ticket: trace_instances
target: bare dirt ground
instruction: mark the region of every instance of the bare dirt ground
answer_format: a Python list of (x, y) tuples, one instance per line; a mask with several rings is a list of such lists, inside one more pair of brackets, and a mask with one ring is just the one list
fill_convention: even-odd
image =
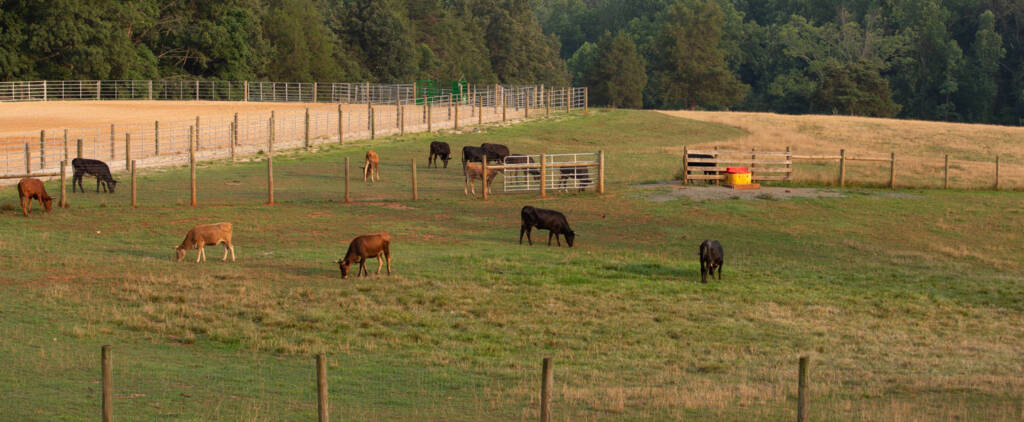
[(656, 184), (638, 185), (638, 187), (648, 190), (644, 195), (647, 200), (654, 202), (666, 202), (686, 197), (693, 201), (701, 201), (731, 199), (754, 200), (783, 200), (795, 198), (817, 198), (842, 197), (839, 191), (828, 189), (776, 187), (764, 187), (754, 190), (736, 190), (719, 186), (682, 186), (680, 182), (666, 182)]
[[(201, 116), (226, 116), (235, 113), (247, 113), (272, 111), (290, 111), (308, 108), (312, 111), (329, 111), (338, 109), (336, 104), (311, 103), (266, 103), (244, 102), (182, 101), (134, 101), (79, 101), (0, 103), (0, 134), (33, 131), (44, 129), (101, 127), (111, 124), (119, 125), (144, 122), (181, 120)], [(365, 109), (365, 105), (352, 104), (342, 106), (346, 109), (358, 108)]]

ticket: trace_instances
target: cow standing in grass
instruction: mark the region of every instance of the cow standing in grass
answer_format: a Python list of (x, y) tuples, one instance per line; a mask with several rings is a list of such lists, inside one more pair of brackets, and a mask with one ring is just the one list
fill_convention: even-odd
[(432, 164), (436, 169), (437, 165), (436, 159), (442, 160), (444, 164), (444, 168), (447, 168), (448, 162), (450, 159), (450, 146), (446, 142), (436, 141), (432, 141), (429, 148), (428, 169)]
[(17, 188), (24, 216), (28, 218), (28, 212), (31, 207), (32, 198), (38, 200), (43, 208), (48, 212), (52, 210), (52, 199), (47, 193), (43, 184), (39, 179), (31, 178), (24, 178), (19, 181)]
[(721, 244), (716, 240), (706, 240), (699, 245), (699, 256), (701, 267), (701, 283), (707, 283), (707, 274), (710, 273), (713, 280), (716, 267), (718, 272), (718, 279), (721, 280), (721, 273), (724, 260), (724, 253)]
[(108, 165), (102, 161), (90, 159), (76, 158), (72, 160), (73, 172), (72, 184), (73, 192), (76, 192), (76, 182), (78, 187), (83, 193), (82, 179), (84, 175), (91, 175), (95, 177), (97, 181), (97, 194), (99, 191), (101, 183), (105, 192), (114, 193), (117, 181), (112, 178)]
[(501, 144), (483, 143), (480, 147), (484, 152), (486, 156), (489, 161), (502, 162), (506, 157), (510, 155), (510, 151), (507, 146)]
[[(465, 173), (465, 179), (464, 194), (469, 197), (471, 190), (473, 195), (475, 198), (475, 180), (484, 180), (483, 169), (483, 163), (470, 162), (466, 164), (464, 171)], [(491, 189), (494, 179), (498, 173), (501, 173), (505, 170), (488, 168), (486, 178), (486, 185), (487, 193), (492, 193), (492, 189)]]
[(521, 245), (523, 236), (525, 233), (530, 245), (532, 245), (532, 241), (531, 234), (532, 228), (545, 229), (549, 230), (549, 235), (548, 246), (550, 246), (552, 237), (554, 237), (557, 244), (560, 247), (559, 235), (564, 236), (569, 247), (573, 247), (574, 243), (575, 233), (570, 227), (564, 214), (560, 212), (552, 210), (535, 208), (531, 206), (524, 206), (521, 211), (521, 219), (522, 221), (519, 241)]
[(217, 244), (224, 243), (225, 247), (224, 255), (222, 261), (227, 261), (228, 252), (230, 251), (232, 263), (235, 261), (235, 257), (234, 248), (232, 242), (232, 234), (233, 228), (231, 223), (223, 222), (222, 223), (199, 225), (190, 229), (183, 241), (180, 245), (175, 247), (177, 261), (182, 261), (187, 253), (189, 249), (198, 249), (197, 259), (196, 262), (205, 261), (206, 257), (204, 247), (206, 245), (216, 246)]
[(371, 183), (374, 181), (374, 176), (376, 176), (376, 180), (380, 182), (379, 167), (379, 155), (374, 151), (371, 150), (366, 153), (363, 171), (364, 175), (364, 182), (366, 182), (368, 178)]
[(375, 234), (358, 236), (351, 241), (348, 249), (344, 258), (335, 262), (339, 265), (342, 278), (347, 278), (350, 266), (353, 264), (358, 263), (357, 277), (363, 274), (369, 275), (364, 262), (369, 258), (378, 258), (378, 267), (377, 274), (379, 274), (386, 259), (387, 265), (387, 274), (390, 275), (390, 235), (385, 232)]

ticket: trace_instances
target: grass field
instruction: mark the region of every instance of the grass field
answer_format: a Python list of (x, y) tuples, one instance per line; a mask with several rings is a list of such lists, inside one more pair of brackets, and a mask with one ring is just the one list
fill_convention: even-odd
[[(382, 184), (353, 183), (354, 204), (342, 204), (341, 164), (347, 156), (357, 168), (370, 141), (322, 148), (317, 154), (283, 153), (274, 158), (277, 206), (265, 206), (265, 165), (259, 161), (204, 163), (199, 170), (199, 208), (188, 208), (188, 168), (149, 170), (139, 176), (139, 209), (129, 208), (127, 182), (114, 195), (72, 194), (72, 208), (25, 218), (7, 206), (0, 215), (0, 363), (0, 418), (10, 420), (88, 420), (99, 414), (99, 347), (114, 345), (115, 415), (125, 420), (309, 420), (316, 415), (313, 353), (328, 352), (333, 420), (536, 420), (542, 356), (555, 358), (555, 420), (643, 420), (690, 419), (730, 421), (791, 419), (795, 413), (797, 356), (810, 355), (813, 420), (1020, 420), (1024, 415), (1024, 250), (1024, 196), (1016, 192), (849, 189), (837, 198), (651, 201), (651, 197), (678, 187), (641, 185), (670, 180), (678, 168), (677, 147), (731, 142), (749, 135), (745, 130), (650, 112), (606, 111), (442, 137), (455, 148), (487, 142), (507, 143), (514, 152), (607, 152), (608, 194), (573, 193), (542, 200), (533, 195), (495, 195), (487, 202), (464, 198), (458, 161), (445, 170), (425, 169), (427, 143), (438, 136), (419, 135), (371, 141), (382, 160)], [(393, 235), (393, 275), (341, 280), (336, 264), (352, 236), (382, 230)], [(578, 234), (575, 249), (518, 245), (519, 209), (526, 204), (563, 210)], [(173, 249), (193, 224), (218, 221), (234, 222), (238, 263), (220, 263), (221, 248), (208, 249), (208, 263), (172, 262)], [(727, 250), (723, 280), (700, 285), (696, 246), (705, 238), (719, 238)], [(421, 202), (410, 202), (409, 160), (419, 160)], [(13, 187), (0, 191), (0, 205), (17, 202)]]

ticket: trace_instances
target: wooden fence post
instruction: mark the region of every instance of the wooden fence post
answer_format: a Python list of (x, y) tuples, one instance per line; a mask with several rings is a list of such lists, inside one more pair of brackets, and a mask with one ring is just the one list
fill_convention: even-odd
[(69, 148), (68, 129), (64, 129), (63, 134), (63, 161), (70, 161), (69, 152)]
[(477, 109), (478, 125), (482, 125), (483, 121), (483, 103), (481, 98), (477, 97), (476, 99), (477, 103)]
[(546, 93), (547, 97), (545, 100), (545, 116), (548, 117), (550, 116), (550, 112), (551, 110), (550, 106), (551, 98), (551, 91), (549, 88)]
[(45, 130), (41, 130), (40, 133), (40, 169), (45, 169), (45, 161), (46, 157), (45, 152)]
[(571, 88), (565, 88), (566, 92), (565, 94), (566, 106), (566, 113), (572, 112), (571, 111)]
[(233, 117), (232, 136), (233, 146), (237, 146), (238, 142), (239, 120), (237, 111)]
[(501, 103), (502, 109), (502, 122), (506, 122), (507, 120), (507, 104), (505, 100), (505, 96), (503, 93), (502, 98), (502, 105)]
[(125, 160), (126, 170), (129, 170), (131, 166), (131, 142), (130, 133), (125, 133)]
[(61, 161), (60, 176), (60, 189), (59, 208), (67, 208), (66, 193), (66, 170), (67, 160)]
[(1000, 185), (999, 170), (1000, 164), (999, 155), (997, 154), (995, 158), (995, 190), (999, 190), (1000, 189)]
[(602, 150), (598, 150), (599, 164), (599, 194), (605, 194), (605, 155)]
[(137, 206), (136, 196), (137, 192), (136, 173), (136, 161), (132, 159), (130, 168), (131, 174), (130, 182), (131, 188), (131, 205), (133, 208)]
[(797, 422), (808, 422), (808, 368), (809, 358), (806, 356), (800, 356), (799, 361), (798, 386), (798, 405)]
[(840, 149), (840, 157), (839, 180), (839, 184), (840, 188), (845, 187), (846, 163), (846, 158), (845, 149)]
[(350, 161), (349, 157), (345, 157), (345, 169), (344, 173), (345, 175), (345, 191), (344, 202), (349, 204), (350, 200)]
[(115, 157), (115, 128), (114, 124), (110, 124), (110, 160), (113, 161)]
[(80, 138), (76, 140), (76, 145), (77, 153), (76, 158), (83, 158), (84, 148), (83, 143), (83, 139)]
[(274, 190), (273, 167), (273, 149), (276, 135), (275, 132), (275, 120), (273, 112), (269, 122), (268, 146), (267, 159), (267, 168), (268, 176), (267, 180), (268, 184), (268, 198), (267, 205), (274, 205)]
[(896, 186), (895, 165), (895, 152), (892, 152), (890, 162), (890, 188), (894, 190)]
[(588, 115), (589, 109), (589, 87), (584, 87), (584, 105), (583, 103), (584, 109), (584, 115)]
[(483, 200), (487, 200), (488, 196), (487, 190), (488, 188), (487, 178), (488, 170), (488, 158), (485, 153), (482, 159), (482, 180), (483, 192), (482, 196)]
[(411, 159), (412, 179), (412, 187), (413, 201), (418, 201), (418, 190), (417, 169), (415, 157)]
[(102, 418), (103, 422), (112, 422), (113, 418), (112, 387), (112, 365), (110, 352), (111, 350), (111, 345), (103, 345), (101, 349), (102, 384)]
[(190, 126), (189, 135), (189, 154), (191, 197), (190, 204), (193, 208), (197, 205), (196, 184), (196, 171), (195, 148), (194, 127)]
[(31, 174), (31, 163), (30, 165), (31, 156), (29, 144), (27, 142), (24, 144), (25, 164), (26, 174)]
[(147, 90), (148, 92), (147, 99), (151, 101), (152, 99), (153, 80), (149, 80), (147, 84)]
[(525, 99), (524, 97), (525, 102), (524, 113), (524, 119), (528, 119), (529, 117), (529, 111), (531, 104), (531, 88), (527, 87), (529, 88), (525, 88), (526, 92)]
[(547, 168), (547, 163), (546, 154), (542, 153), (540, 156), (541, 165), (540, 186), (540, 192), (541, 198), (546, 198), (546, 190)]
[(425, 98), (426, 106), (426, 119), (427, 123), (428, 133), (432, 132), (432, 122), (431, 105), (429, 101)]
[(793, 172), (792, 169), (792, 161), (793, 163), (791, 148), (790, 146), (786, 146), (786, 163), (787, 161), (786, 167), (787, 171), (786, 176), (786, 181), (791, 181)]
[(154, 128), (154, 155), (158, 156), (160, 153), (160, 144), (159, 139), (160, 141), (159, 132), (159, 121), (155, 121)]
[(944, 173), (944, 189), (949, 189), (949, 154), (945, 154)]
[(235, 159), (235, 146), (237, 134), (237, 131), (235, 122), (229, 122), (229, 150), (230, 158), (233, 162)]
[(344, 144), (344, 123), (342, 105), (338, 104), (337, 108), (338, 118), (338, 126), (339, 144)]
[(551, 404), (553, 377), (552, 359), (549, 357), (544, 357), (542, 363), (542, 375), (541, 398), (540, 421), (543, 422), (550, 422), (552, 417)]
[(319, 422), (325, 422), (329, 421), (328, 392), (326, 365), (326, 358), (325, 353), (321, 353), (316, 356), (317, 380), (318, 406), (317, 404)]
[(405, 126), (404, 109), (404, 105), (400, 104), (399, 103), (398, 114), (399, 124), (400, 130), (400, 134), (403, 135), (405, 134)]
[(317, 94), (318, 88), (318, 84), (317, 82), (313, 82), (312, 102), (316, 104), (318, 97), (318, 92)]
[(304, 125), (304, 149), (308, 151), (310, 146), (310, 119), (309, 110), (308, 106), (305, 110)]
[(687, 186), (688, 182), (688, 147), (684, 145), (683, 156), (683, 173), (682, 184)]
[(201, 149), (200, 136), (200, 117), (196, 115), (195, 132), (195, 149), (197, 150)]

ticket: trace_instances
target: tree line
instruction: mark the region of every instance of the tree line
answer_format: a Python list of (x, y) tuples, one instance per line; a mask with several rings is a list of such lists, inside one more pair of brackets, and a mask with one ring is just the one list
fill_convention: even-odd
[[(557, 35), (561, 41), (560, 55), (566, 59), (575, 84), (591, 86), (592, 101), (616, 106), (721, 109), (895, 117), (1024, 125), (1024, 2), (985, 0), (534, 0), (534, 9), (545, 31)], [(632, 91), (640, 87), (642, 96)]]
[(575, 85), (591, 87), (591, 102), (619, 107), (694, 108), (859, 115), (1024, 125), (1024, 2), (998, 0), (52, 0), (0, 0), (0, 76), (3, 80), (144, 79), (192, 78), (233, 80), (410, 82), (419, 79), (462, 79), (477, 83)]
[(569, 77), (564, 60), (559, 57), (559, 41), (553, 36), (544, 34), (528, 0), (51, 0), (0, 0), (0, 76), (3, 80), (144, 79), (194, 78), (232, 80), (410, 82), (417, 79), (464, 79), (479, 83), (568, 85)]

